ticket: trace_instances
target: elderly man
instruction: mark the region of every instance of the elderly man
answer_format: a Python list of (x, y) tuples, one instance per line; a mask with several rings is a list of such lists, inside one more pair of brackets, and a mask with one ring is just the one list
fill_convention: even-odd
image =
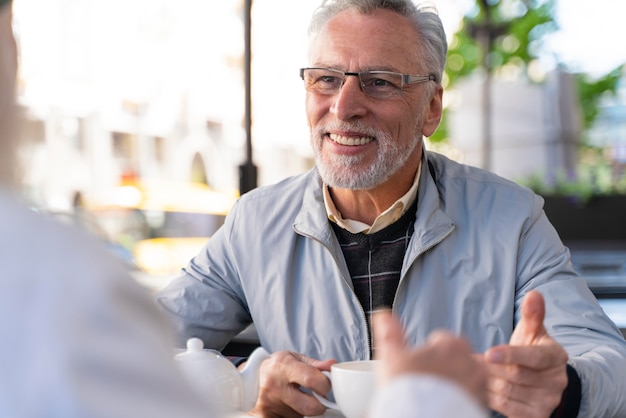
[(446, 36), (436, 11), (402, 0), (326, 0), (314, 13), (310, 26), (309, 66), (300, 70), (306, 92), (306, 110), (317, 166), (309, 172), (245, 194), (232, 209), (224, 224), (178, 278), (158, 295), (159, 303), (177, 327), (182, 342), (193, 335), (202, 338), (207, 346), (220, 348), (253, 321), (262, 345), (274, 355), (264, 363), (257, 411), (269, 416), (302, 416), (322, 413), (323, 407), (299, 386), (316, 389), (326, 380), (322, 373), (334, 361), (372, 358), (369, 313), (381, 307), (391, 307), (403, 324), (409, 344), (423, 344), (430, 332), (441, 327), (466, 337), (489, 369), (487, 402), (493, 411), (512, 417), (582, 416), (587, 417), (626, 417), (626, 344), (617, 327), (606, 316), (585, 283), (572, 268), (569, 254), (542, 209), (542, 199), (527, 189), (485, 171), (457, 163), (424, 149), (423, 138), (435, 132), (442, 114), (442, 77), (447, 51)]
[[(3, 337), (0, 341), (0, 416), (15, 418), (45, 417), (190, 418), (227, 416), (221, 405), (204, 403), (182, 377), (173, 360), (171, 332), (146, 292), (128, 276), (122, 265), (102, 248), (94, 238), (76, 230), (44, 218), (30, 210), (17, 196), (15, 138), (10, 128), (14, 125), (14, 95), (17, 66), (17, 53), (12, 31), (10, 1), (0, 0), (0, 205), (2, 212), (0, 219), (0, 328)], [(381, 342), (380, 359), (387, 366), (381, 379), (386, 385), (375, 404), (372, 417), (386, 417), (391, 410), (429, 418), (462, 414), (470, 418), (484, 418), (485, 367), (471, 355), (469, 343), (450, 335), (435, 335), (425, 347), (411, 350), (405, 346), (401, 327), (389, 313), (382, 312), (377, 319), (376, 332)], [(432, 399), (432, 392), (446, 395), (446, 399)], [(330, 388), (327, 382), (321, 390)]]

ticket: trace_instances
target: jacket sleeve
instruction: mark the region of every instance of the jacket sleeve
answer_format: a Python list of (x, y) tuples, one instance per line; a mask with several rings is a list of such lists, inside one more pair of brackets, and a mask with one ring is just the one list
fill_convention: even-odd
[(617, 326), (608, 318), (589, 289), (584, 279), (575, 272), (571, 263), (569, 250), (563, 245), (557, 233), (542, 210), (542, 199), (536, 196), (533, 214), (529, 219), (520, 240), (515, 317), (516, 323), (520, 318), (520, 306), (525, 295), (532, 289), (540, 291), (546, 302), (546, 314), (545, 325), (550, 335), (563, 346), (569, 355), (569, 363), (575, 370), (581, 380), (582, 394), (579, 416), (590, 417), (626, 417), (626, 373), (620, 372), (626, 369), (626, 342)]
[(222, 350), (230, 340), (252, 322), (243, 294), (236, 264), (228, 240), (238, 212), (237, 202), (229, 213), (224, 224), (209, 240), (202, 250), (191, 260), (181, 276), (175, 279), (156, 295), (157, 303), (173, 325), (177, 333), (177, 344), (184, 348), (187, 338), (198, 337), (204, 341), (205, 347)]

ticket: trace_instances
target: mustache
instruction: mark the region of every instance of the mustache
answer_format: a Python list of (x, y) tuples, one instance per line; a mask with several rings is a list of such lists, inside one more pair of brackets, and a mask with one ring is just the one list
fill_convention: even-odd
[(332, 131), (346, 131), (359, 133), (362, 136), (367, 136), (375, 138), (380, 138), (388, 136), (384, 132), (380, 130), (367, 125), (359, 120), (354, 122), (333, 122), (318, 126), (314, 130), (313, 135), (318, 138)]

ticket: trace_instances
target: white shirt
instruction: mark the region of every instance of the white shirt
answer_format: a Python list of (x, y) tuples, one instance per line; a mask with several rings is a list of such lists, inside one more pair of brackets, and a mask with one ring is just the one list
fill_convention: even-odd
[(401, 197), (382, 213), (377, 216), (372, 225), (367, 224), (353, 219), (344, 218), (335, 205), (330, 194), (328, 185), (323, 184), (323, 196), (325, 207), (329, 220), (352, 233), (360, 233), (371, 234), (379, 231), (397, 221), (417, 199), (417, 195), (421, 169), (421, 161), (420, 163), (411, 188)]
[(475, 418), (485, 418), (489, 416), (486, 410), (480, 406), (476, 400), (460, 387), (448, 380), (431, 375), (413, 375), (398, 376), (386, 386), (373, 400), (369, 418), (447, 418), (452, 417)]

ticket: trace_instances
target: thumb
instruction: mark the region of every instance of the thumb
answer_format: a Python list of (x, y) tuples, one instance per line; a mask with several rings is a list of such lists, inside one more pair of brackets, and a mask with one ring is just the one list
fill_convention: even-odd
[(531, 345), (536, 342), (547, 333), (543, 323), (545, 318), (545, 303), (542, 295), (537, 291), (530, 291), (525, 297), (522, 303), (521, 312), (521, 318), (512, 335), (510, 341), (510, 345)]
[(380, 310), (373, 313), (371, 318), (375, 358), (380, 359), (390, 358), (396, 353), (405, 347), (404, 333), (401, 324), (393, 315), (391, 311), (387, 310)]

